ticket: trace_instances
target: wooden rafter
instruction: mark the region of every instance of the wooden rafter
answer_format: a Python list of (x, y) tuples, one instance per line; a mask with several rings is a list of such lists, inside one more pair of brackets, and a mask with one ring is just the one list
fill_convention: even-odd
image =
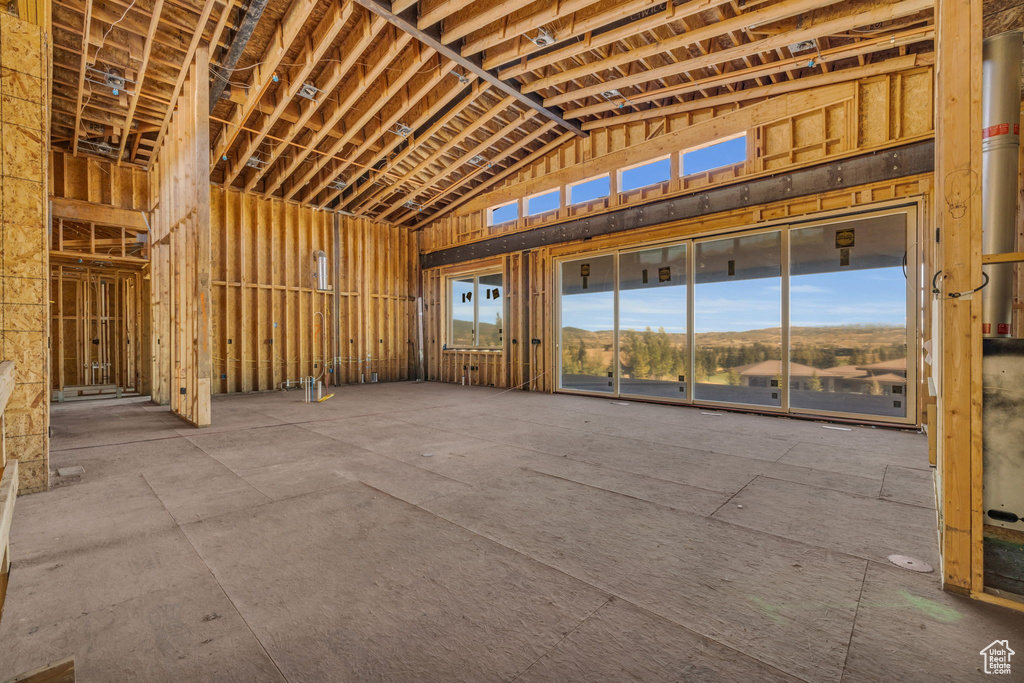
[[(504, 139), (513, 140), (512, 134), (533, 118), (533, 112), (521, 112), (517, 116), (487, 137), (466, 151), (458, 158), (449, 163), (444, 164), (440, 169), (430, 174), (429, 180), (424, 184), (408, 195), (411, 200), (422, 206), (422, 202), (417, 201), (422, 195), (460, 169), (477, 156), (484, 156), (487, 151)], [(383, 211), (379, 215), (386, 217), (395, 210), (393, 205), (393, 209)]]
[[(566, 120), (558, 108), (545, 105), (535, 96), (523, 92), (517, 84), (503, 80), (493, 73), (482, 68), (480, 58), (471, 59), (464, 57), (450, 45), (450, 41), (441, 35), (436, 26), (420, 30), (411, 19), (392, 12), (386, 0), (354, 0), (400, 29), (436, 51), (519, 101), (525, 106), (533, 109), (543, 116), (558, 123), (565, 128), (582, 137), (587, 135), (577, 125)], [(492, 7), (505, 8), (512, 3), (501, 2)], [(497, 11), (488, 8), (487, 12)]]
[[(427, 63), (434, 59), (435, 53), (428, 48), (424, 49), (419, 44), (413, 43), (413, 51), (415, 56), (393, 81), (384, 78), (384, 88), (374, 88), (375, 97), (352, 122), (344, 126), (345, 131), (341, 138), (334, 141), (326, 151), (330, 155), (339, 154), (346, 144), (350, 142), (357, 133), (361, 133), (369, 122), (385, 105), (394, 96), (402, 97), (407, 84)], [(314, 166), (295, 182), (291, 188), (284, 193), (285, 199), (290, 199), (316, 175), (320, 168)], [(407, 96), (404, 105), (408, 106)]]
[[(177, 79), (170, 101), (176, 102), (188, 74), (188, 67), (192, 62), (201, 42), (204, 27), (212, 13), (215, 0), (207, 0), (196, 31), (186, 53), (182, 68)], [(154, 151), (150, 163), (154, 163), (162, 147), (161, 143), (170, 123), (174, 110), (174, 106), (168, 106), (153, 147)], [(233, 0), (228, 0), (224, 5), (221, 15), (212, 35), (210, 45), (217, 45), (227, 23), (233, 4)]]
[[(231, 147), (240, 133), (240, 129), (254, 112), (267, 89), (273, 84), (279, 66), (313, 10), (317, 4), (317, 0), (295, 0), (275, 29), (268, 52), (253, 69), (247, 86), (244, 89), (246, 93), (245, 101), (234, 109), (230, 117), (232, 123), (222, 128), (215, 141), (212, 156), (211, 167), (219, 163), (225, 151)], [(342, 15), (342, 5), (334, 5), (334, 10), (320, 26), (327, 26), (328, 46), (341, 27), (334, 22)], [(291, 85), (296, 88), (301, 85), (301, 81)], [(351, 10), (350, 3), (343, 4)]]
[(347, 159), (337, 166), (323, 168), (319, 178), (309, 183), (309, 189), (302, 198), (302, 203), (308, 203), (329, 185), (341, 176), (357, 160), (375, 145), (386, 147), (380, 140), (383, 135), (391, 134), (394, 138), (392, 149), (404, 138), (392, 131), (419, 101), (424, 100), (437, 85), (447, 78), (455, 80), (448, 69), (450, 63), (445, 60), (441, 60), (438, 67), (430, 72), (429, 76), (411, 92), (403, 92), (401, 97), (393, 98), (391, 105), (392, 112), (387, 118), (383, 118), (371, 128), (363, 127), (364, 141), (347, 155)]
[[(740, 57), (752, 51), (762, 51), (784, 47), (792, 43), (850, 30), (877, 22), (883, 22), (915, 14), (930, 9), (933, 4), (931, 0), (904, 0), (898, 3), (884, 6), (868, 11), (845, 15), (818, 23), (806, 29), (785, 33), (748, 44), (726, 49), (632, 75), (613, 78), (595, 85), (581, 87), (568, 92), (545, 98), (546, 103), (556, 105), (597, 95), (611, 88), (635, 87), (640, 82), (648, 82), (665, 76), (676, 75), (714, 64), (720, 64)], [(527, 86), (534, 89), (540, 89), (536, 81)], [(813, 0), (797, 0), (801, 2), (810, 2)]]
[[(496, 47), (487, 50), (483, 62), (484, 69), (497, 68), (514, 60), (520, 61), (499, 73), (502, 78), (509, 78), (547, 64), (540, 63), (552, 55), (561, 55), (548, 63), (553, 63), (569, 57), (583, 49), (591, 49), (604, 43), (594, 44), (595, 39), (600, 40), (602, 36), (623, 29), (622, 35), (630, 35), (670, 20), (682, 10), (673, 2), (668, 2), (661, 12), (632, 21), (627, 21), (633, 15), (657, 4), (651, 0), (632, 0), (610, 6), (585, 18), (567, 17), (552, 33), (556, 41), (562, 42), (585, 35), (584, 39), (555, 50), (547, 49), (544, 55), (536, 57), (537, 67), (532, 66), (533, 60), (523, 61), (525, 57), (542, 49), (532, 41), (513, 37)], [(613, 28), (595, 35), (591, 32), (626, 20), (625, 26)], [(689, 4), (707, 6), (714, 0), (691, 0)]]
[[(306, 43), (297, 61), (298, 67), (290, 71), (279, 87), (276, 105), (273, 111), (264, 115), (258, 134), (249, 136), (241, 152), (235, 153), (235, 164), (229, 164), (224, 180), (224, 185), (230, 185), (246, 166), (248, 160), (259, 147), (294, 99), (310, 74), (324, 56), (353, 12), (354, 6), (351, 2), (345, 2), (341, 5), (335, 5), (325, 20), (320, 25), (312, 40)], [(237, 131), (228, 139), (228, 128), (225, 128), (217, 140), (228, 140), (220, 149), (220, 155), (214, 157), (214, 165), (230, 147), (241, 131)], [(215, 144), (215, 155), (218, 148)]]
[(75, 111), (74, 140), (73, 153), (77, 156), (79, 146), (86, 72), (89, 50), (89, 39), (91, 28), (93, 4), (92, 0), (86, 0), (82, 39), (81, 54), (79, 70), (79, 78)]
[(535, 141), (555, 128), (555, 124), (551, 122), (546, 122), (539, 127), (510, 146), (497, 153), (493, 158), (490, 166), (480, 166), (451, 183), (442, 190), (434, 193), (430, 198), (420, 201), (420, 211), (410, 211), (395, 219), (395, 223), (404, 223), (409, 220), (423, 210), (429, 208), (463, 187), (470, 181), (488, 171), (495, 173), (493, 169)]
[(564, 133), (558, 137), (532, 152), (517, 162), (507, 167), (476, 186), (441, 209), (412, 226), (412, 230), (418, 230), (488, 189), (495, 183), (507, 177), (554, 150), (572, 138), (572, 133)]
[(131, 98), (131, 103), (125, 121), (117, 156), (119, 164), (123, 157), (127, 141), (139, 102), (155, 40), (155, 36), (158, 31), (163, 8), (164, 0), (156, 0), (152, 12), (151, 22), (147, 34), (143, 58), (136, 79), (136, 91)]
[[(631, 110), (636, 105), (670, 97), (679, 96), (708, 88), (729, 86), (760, 77), (817, 66), (822, 69), (833, 60), (846, 59), (934, 39), (933, 27), (921, 27), (912, 30), (815, 53), (810, 56), (792, 57), (780, 61), (770, 62), (740, 70), (727, 72), (707, 78), (649, 91), (629, 98), (628, 105)], [(577, 118), (622, 108), (619, 103), (606, 101), (566, 111), (567, 115)], [(804, 76), (800, 81), (790, 81), (797, 90), (808, 86), (805, 80), (812, 77)], [(807, 66), (813, 61), (814, 66)]]
[[(371, 52), (365, 61), (369, 68), (363, 67), (349, 78), (343, 87), (345, 94), (329, 104), (321, 114), (324, 127), (312, 136), (307, 146), (315, 149), (325, 138), (328, 130), (334, 129), (357, 101), (368, 93), (368, 89), (374, 82), (404, 50), (411, 41), (411, 37), (401, 33), (392, 40), (386, 40)], [(309, 157), (309, 151), (300, 151), (282, 168), (268, 180), (264, 192), (264, 196), (270, 197), (300, 166)]]
[[(446, 107), (453, 108), (452, 104), (459, 95), (465, 91), (464, 86), (457, 83), (444, 93), (431, 105), (423, 109), (416, 118), (407, 124), (414, 130), (409, 139), (404, 139), (397, 137), (389, 144), (382, 144), (380, 149), (365, 165), (374, 170), (356, 177), (349, 185), (352, 189), (347, 197), (342, 199), (339, 203), (339, 208), (345, 208), (355, 199), (359, 191), (358, 182), (364, 177), (371, 182), (389, 169), (390, 165), (385, 165), (384, 169), (376, 170), (377, 165), (389, 159), (399, 160), (403, 152), (392, 153), (400, 144), (405, 143), (405, 152), (411, 151), (419, 138), (415, 132), (425, 125), (435, 116), (440, 114)], [(328, 193), (322, 204), (326, 205), (342, 193), (342, 189), (335, 189)], [(477, 84), (473, 84), (469, 89), (475, 88)]]
[[(337, 50), (333, 52), (329, 66), (319, 76), (314, 84), (320, 92), (329, 95), (333, 93), (350, 73), (362, 57), (364, 53), (387, 25), (384, 21), (366, 12)], [(314, 125), (313, 117), (324, 105), (322, 98), (320, 101), (310, 100), (303, 103), (299, 113), (280, 137), (287, 142), (299, 139), (305, 129), (310, 128), (316, 132), (328, 130), (328, 135), (332, 127), (325, 125)], [(262, 168), (255, 171), (246, 183), (245, 191), (250, 193), (288, 148), (289, 144), (278, 144), (272, 148)], [(334, 116), (321, 114), (320, 121), (330, 121)]]

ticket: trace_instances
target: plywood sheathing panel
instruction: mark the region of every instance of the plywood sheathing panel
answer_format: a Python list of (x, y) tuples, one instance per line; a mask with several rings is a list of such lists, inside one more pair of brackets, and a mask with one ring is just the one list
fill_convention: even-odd
[(0, 257), (0, 358), (14, 361), (17, 368), (16, 384), (5, 413), (6, 457), (20, 460), (20, 493), (31, 493), (48, 488), (49, 365), (47, 308), (48, 304), (48, 259), (46, 194), (48, 125), (42, 113), (47, 106), (48, 48), (43, 31), (37, 26), (4, 13), (0, 13), (0, 203), (2, 207), (2, 251)]

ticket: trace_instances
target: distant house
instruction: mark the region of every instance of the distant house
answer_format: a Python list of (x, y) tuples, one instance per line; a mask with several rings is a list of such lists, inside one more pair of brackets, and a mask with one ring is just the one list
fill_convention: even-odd
[[(790, 363), (790, 389), (800, 391), (811, 390), (812, 379), (816, 377), (820, 382), (822, 391), (837, 393), (877, 394), (882, 395), (904, 394), (906, 386), (906, 358), (865, 365), (846, 365), (823, 369), (797, 363)], [(773, 380), (778, 381), (782, 374), (782, 360), (767, 360), (761, 362), (739, 366), (732, 369), (739, 375), (741, 386), (762, 387), (771, 387)]]
[[(735, 372), (739, 375), (742, 386), (761, 387), (767, 387), (774, 386), (771, 381), (781, 379), (782, 369), (782, 362), (778, 360), (768, 360), (757, 363), (744, 365), (734, 368)], [(832, 384), (834, 377), (830, 370), (820, 369), (797, 363), (790, 363), (790, 377), (791, 389), (798, 390), (810, 390), (810, 382), (816, 376), (821, 382), (823, 391), (833, 391)]]

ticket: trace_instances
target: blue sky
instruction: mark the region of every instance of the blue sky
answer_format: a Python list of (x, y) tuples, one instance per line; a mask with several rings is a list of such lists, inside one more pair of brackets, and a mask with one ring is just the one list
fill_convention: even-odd
[[(906, 287), (902, 269), (898, 267), (791, 276), (790, 318), (793, 327), (810, 327), (861, 324), (905, 325), (906, 321)], [(695, 294), (695, 332), (740, 331), (776, 327), (781, 324), (780, 281), (775, 279), (698, 284)], [(664, 328), (670, 332), (685, 332), (685, 286), (662, 286), (644, 289), (626, 290), (620, 293), (620, 321), (622, 329)], [(563, 296), (562, 325), (595, 331), (613, 328), (612, 294), (608, 292)]]

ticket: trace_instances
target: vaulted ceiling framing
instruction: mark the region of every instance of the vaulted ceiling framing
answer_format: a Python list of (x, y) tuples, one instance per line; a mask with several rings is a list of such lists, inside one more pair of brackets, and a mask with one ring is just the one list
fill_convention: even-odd
[(231, 70), (210, 69), (227, 82), (224, 97), (211, 105), (211, 177), (214, 183), (415, 227), (462, 202), (560, 141), (611, 125), (729, 103), (743, 103), (794, 90), (930, 62), (934, 35), (931, 0), (666, 0), (564, 0), (560, 2), (509, 0), (269, 0), (249, 36), (245, 27), (248, 7), (237, 0), (55, 0), (53, 6), (54, 45), (53, 142), (57, 147), (148, 167), (169, 119), (169, 106), (181, 87), (183, 70), (200, 42), (211, 42), (212, 63), (222, 67), (233, 43), (241, 56)]

